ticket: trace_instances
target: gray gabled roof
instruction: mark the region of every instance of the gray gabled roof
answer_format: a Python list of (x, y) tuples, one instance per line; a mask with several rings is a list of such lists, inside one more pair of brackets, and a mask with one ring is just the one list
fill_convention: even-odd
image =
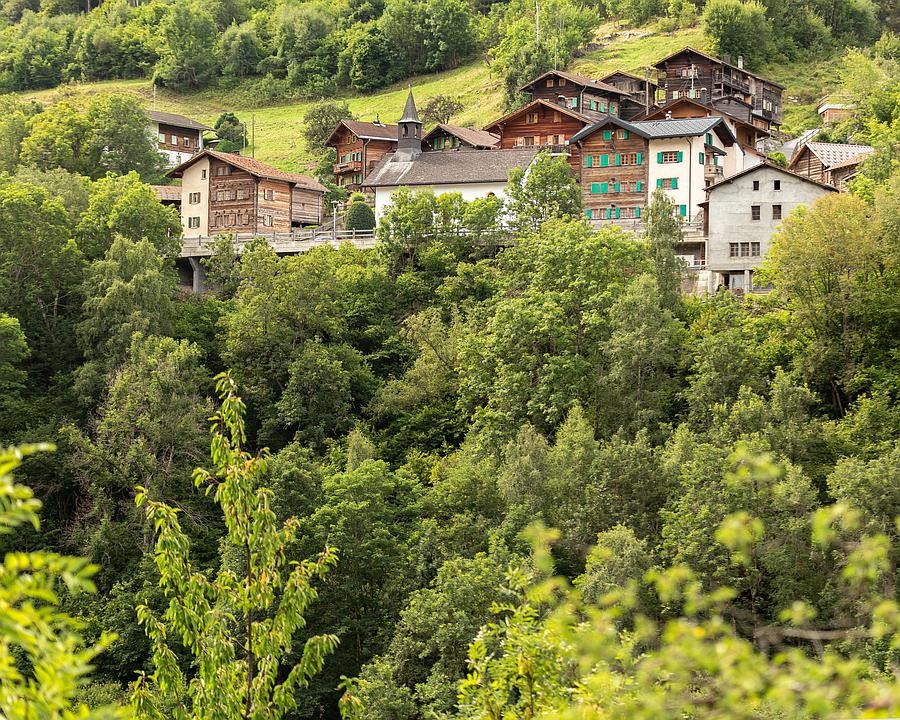
[(611, 124), (627, 130), (647, 139), (655, 139), (689, 137), (698, 137), (714, 129), (727, 142), (734, 143), (736, 139), (727, 124), (722, 117), (688, 118), (682, 118), (628, 122), (614, 116), (608, 115), (599, 121), (581, 130), (571, 138), (569, 142), (576, 142)]
[(432, 186), (478, 183), (506, 182), (510, 171), (516, 167), (527, 168), (537, 153), (537, 148), (516, 148), (489, 150), (462, 150), (454, 152), (424, 152), (409, 161), (395, 160), (395, 153), (386, 154), (362, 184), (368, 187)]
[(542, 74), (519, 88), (520, 91), (525, 91), (547, 77), (553, 75), (564, 78), (574, 84), (595, 90), (612, 94), (627, 95), (629, 94), (614, 86), (599, 80), (586, 76), (559, 70), (551, 70)]
[[(804, 145), (829, 169), (846, 164), (849, 160), (860, 159), (875, 151), (873, 146), (809, 141)], [(791, 166), (796, 165), (802, 150), (800, 147), (791, 162)]]
[(801, 180), (829, 191), (837, 191), (835, 187), (815, 180), (794, 172), (775, 164), (765, 161), (743, 170), (737, 173), (715, 183), (704, 189), (708, 193), (721, 186), (731, 183), (735, 180), (763, 169), (769, 169), (774, 170), (788, 176)]
[(166, 112), (151, 110), (148, 114), (151, 120), (157, 123), (169, 125), (175, 127), (204, 131), (211, 131), (211, 128), (185, 116)]

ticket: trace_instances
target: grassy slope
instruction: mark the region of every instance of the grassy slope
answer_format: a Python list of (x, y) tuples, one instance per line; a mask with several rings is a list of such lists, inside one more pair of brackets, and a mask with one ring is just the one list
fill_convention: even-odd
[[(254, 107), (240, 100), (243, 94), (216, 89), (184, 94), (158, 89), (156, 109), (180, 113), (210, 124), (225, 110), (232, 110), (249, 123), (251, 112), (256, 116), (256, 157), (284, 169), (303, 170), (311, 168), (311, 156), (300, 137), (303, 115), (310, 103), (300, 102)], [(458, 97), (466, 108), (452, 120), (456, 123), (480, 126), (501, 113), (502, 96), (499, 79), (492, 76), (484, 62), (478, 61), (453, 71), (417, 77), (370, 95), (345, 95), (353, 112), (362, 120), (373, 120), (377, 113), (384, 122), (395, 122), (402, 112), (407, 85), (412, 85), (419, 105), (429, 98), (441, 94)], [(669, 34), (654, 33), (652, 29), (619, 30), (613, 22), (599, 27), (594, 42), (572, 65), (573, 71), (601, 75), (619, 69), (643, 74), (643, 68), (686, 45), (703, 49), (707, 46), (700, 28), (692, 28)], [(824, 61), (764, 67), (761, 74), (785, 85), (785, 130), (794, 133), (817, 123), (814, 103), (832, 87), (839, 55)], [(152, 102), (152, 86), (148, 80), (130, 80), (70, 86), (25, 94), (47, 104), (67, 95), (85, 95), (99, 92), (122, 91), (137, 94), (149, 109)]]

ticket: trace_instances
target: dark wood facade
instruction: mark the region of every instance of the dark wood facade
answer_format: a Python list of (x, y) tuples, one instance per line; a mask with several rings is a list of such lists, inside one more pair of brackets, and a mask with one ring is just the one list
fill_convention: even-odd
[(620, 90), (616, 87), (593, 79), (561, 71), (549, 71), (519, 89), (531, 96), (531, 100), (542, 100), (571, 109), (583, 115), (597, 119), (601, 116), (607, 114), (619, 116), (621, 99), (627, 96), (626, 92)]
[(754, 122), (767, 131), (771, 125), (781, 125), (783, 86), (762, 78), (744, 69), (691, 48), (684, 49), (658, 62), (655, 66), (659, 72), (659, 85), (664, 94), (664, 103), (684, 97), (696, 100), (704, 104), (713, 104), (722, 98), (733, 97), (749, 105)]
[(333, 173), (336, 184), (351, 191), (359, 191), (366, 177), (384, 156), (396, 149), (398, 134), (397, 125), (385, 125), (378, 123), (366, 123), (351, 121), (344, 121), (339, 124), (325, 145), (334, 148), (336, 153), (336, 161), (333, 167)]
[(728, 119), (738, 141), (744, 148), (755, 148), (758, 141), (768, 136), (768, 133), (751, 124), (747, 120), (735, 116), (718, 106), (703, 105), (697, 101), (686, 98), (680, 98), (655, 109), (639, 118), (645, 120), (658, 120), (668, 118), (688, 118), (718, 116)]
[(201, 131), (194, 129), (179, 127), (172, 125), (162, 124), (158, 124), (158, 148), (161, 150), (166, 150), (174, 152), (180, 152), (189, 155), (196, 153), (201, 149)]
[(812, 152), (808, 146), (804, 145), (798, 152), (796, 157), (792, 159), (790, 166), (790, 170), (800, 175), (819, 182), (830, 184), (830, 177), (825, 166), (816, 154)]
[(611, 124), (595, 131), (579, 143), (579, 165), (577, 171), (581, 183), (583, 204), (587, 218), (594, 220), (640, 219), (645, 209), (648, 194), (649, 156), (647, 138)]
[(444, 124), (438, 124), (423, 137), (422, 146), (423, 151), (441, 151), (467, 149), (491, 149), (500, 147), (500, 136), (470, 127), (462, 127)]
[(550, 147), (564, 152), (566, 141), (585, 127), (593, 123), (591, 119), (569, 109), (545, 100), (537, 100), (485, 126), (485, 130), (499, 134), (501, 148), (506, 149), (517, 147)]
[(622, 71), (617, 71), (600, 79), (605, 83), (613, 86), (624, 92), (628, 93), (628, 97), (623, 97), (621, 101), (619, 116), (627, 121), (638, 117), (655, 107), (657, 101), (658, 85), (653, 81)]

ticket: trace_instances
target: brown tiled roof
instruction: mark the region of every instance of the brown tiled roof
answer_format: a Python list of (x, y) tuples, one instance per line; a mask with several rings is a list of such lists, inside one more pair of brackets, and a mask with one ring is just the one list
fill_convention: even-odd
[(159, 201), (180, 201), (181, 197), (181, 187), (176, 185), (153, 185), (152, 187)]
[[(850, 161), (872, 153), (875, 149), (870, 146), (862, 145), (816, 142), (807, 142), (806, 147), (829, 169), (846, 164)], [(793, 160), (799, 158), (799, 151)]]
[(341, 127), (345, 127), (358, 137), (364, 139), (376, 139), (394, 141), (398, 140), (398, 125), (394, 124), (387, 124), (346, 119), (339, 122), (325, 143), (327, 145), (332, 142), (333, 137)]
[(529, 110), (538, 105), (543, 105), (557, 111), (582, 121), (587, 125), (594, 123), (594, 118), (585, 115), (575, 110), (556, 103), (551, 102), (545, 99), (537, 99), (517, 109), (512, 111), (484, 126), (484, 130), (488, 130), (499, 125), (520, 114)]
[(518, 148), (514, 149), (464, 150), (453, 152), (423, 152), (411, 161), (393, 161), (394, 153), (386, 154), (365, 180), (364, 185), (370, 187), (420, 186), (434, 186), (470, 183), (483, 183), (506, 182), (510, 171), (517, 167), (525, 168), (531, 163), (537, 153), (537, 148)]
[(469, 145), (476, 148), (492, 148), (498, 146), (500, 139), (498, 135), (486, 131), (473, 128), (451, 125), (442, 123), (438, 125), (425, 136), (424, 140), (428, 140), (433, 135), (442, 130), (458, 138)]
[(539, 82), (545, 78), (552, 75), (562, 77), (576, 84), (596, 90), (623, 95), (630, 94), (614, 86), (590, 77), (565, 71), (555, 70), (551, 70), (541, 75), (519, 88), (520, 91), (523, 91)]
[(314, 178), (306, 175), (281, 170), (255, 159), (231, 153), (225, 153), (209, 149), (205, 149), (192, 157), (186, 162), (170, 171), (169, 175), (179, 178), (185, 169), (201, 158), (207, 156), (215, 158), (241, 169), (257, 177), (261, 178), (284, 181), (308, 189), (326, 192), (326, 188)]
[(172, 113), (157, 111), (154, 110), (147, 113), (152, 121), (177, 127), (205, 131), (211, 131), (211, 128), (188, 117)]

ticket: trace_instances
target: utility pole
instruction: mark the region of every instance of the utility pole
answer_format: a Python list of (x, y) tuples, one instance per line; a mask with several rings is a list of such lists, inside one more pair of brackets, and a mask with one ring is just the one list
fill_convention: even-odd
[(255, 113), (251, 113), (251, 157), (255, 159)]
[(535, 0), (536, 10), (536, 42), (538, 46), (540, 43), (540, 0)]

